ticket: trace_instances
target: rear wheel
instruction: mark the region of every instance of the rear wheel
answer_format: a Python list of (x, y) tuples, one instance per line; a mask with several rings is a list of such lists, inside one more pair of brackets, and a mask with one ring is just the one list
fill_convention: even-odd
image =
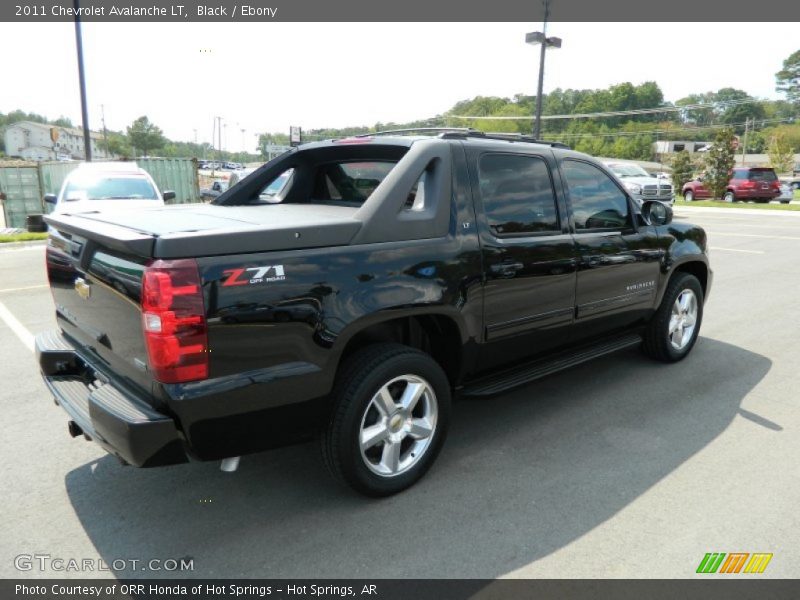
[(690, 190), (686, 190), (684, 193), (684, 200), (688, 202), (692, 202), (694, 199), (694, 193)]
[(731, 203), (736, 201), (735, 194), (731, 191), (726, 191), (723, 197), (723, 201)]
[(643, 350), (650, 357), (665, 362), (676, 362), (686, 357), (693, 347), (698, 336), (703, 314), (703, 290), (697, 278), (691, 274), (679, 272), (675, 274), (667, 287), (660, 305), (645, 332)]
[(357, 351), (343, 366), (333, 393), (334, 404), (333, 415), (322, 440), (323, 458), (333, 475), (363, 494), (371, 496), (387, 496), (406, 489), (423, 476), (435, 460), (444, 441), (449, 422), (450, 400), (450, 384), (441, 367), (428, 355), (415, 349), (397, 344), (376, 344)]

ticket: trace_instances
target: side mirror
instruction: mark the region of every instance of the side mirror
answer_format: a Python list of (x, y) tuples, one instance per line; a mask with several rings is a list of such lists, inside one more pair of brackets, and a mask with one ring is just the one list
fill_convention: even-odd
[(57, 202), (57, 195), (55, 194), (49, 193), (44, 195), (43, 199), (45, 203), (55, 205)]
[(642, 216), (647, 224), (656, 226), (669, 224), (673, 218), (673, 212), (671, 207), (661, 202), (654, 200), (643, 201), (641, 208)]
[(162, 195), (163, 195), (163, 199), (165, 202), (176, 198), (176, 193), (173, 191), (164, 191)]

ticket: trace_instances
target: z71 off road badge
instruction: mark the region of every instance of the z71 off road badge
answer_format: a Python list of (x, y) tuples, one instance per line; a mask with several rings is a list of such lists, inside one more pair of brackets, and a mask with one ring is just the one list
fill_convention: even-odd
[(243, 268), (229, 269), (222, 272), (227, 276), (223, 283), (223, 287), (267, 283), (285, 280), (284, 269), (283, 265), (270, 265), (248, 268)]

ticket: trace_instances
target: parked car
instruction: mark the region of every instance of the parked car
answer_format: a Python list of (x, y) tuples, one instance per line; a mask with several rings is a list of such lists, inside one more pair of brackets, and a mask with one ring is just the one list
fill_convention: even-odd
[(795, 190), (800, 190), (800, 163), (794, 163), (791, 175), (787, 175), (780, 178), (781, 182), (787, 183)]
[(166, 191), (162, 194), (150, 175), (133, 162), (83, 163), (67, 175), (58, 194), (45, 194), (44, 202), (53, 206), (52, 213), (76, 213), (88, 211), (96, 211), (151, 208), (163, 206), (165, 201), (173, 199), (176, 194), (172, 191)]
[[(733, 170), (726, 189), (723, 195), (723, 200), (727, 202), (744, 201), (750, 200), (761, 203), (767, 203), (781, 195), (780, 184), (773, 168), (764, 167), (737, 167)], [(683, 186), (682, 193), (686, 201), (711, 198), (711, 194), (704, 184), (704, 178), (701, 176), (692, 181), (688, 182)]]
[(229, 180), (223, 179), (214, 180), (210, 188), (201, 188), (200, 193), (201, 199), (205, 202), (213, 200), (229, 188)]
[(793, 200), (794, 194), (794, 189), (790, 184), (786, 183), (781, 183), (780, 186), (781, 193), (778, 199), (781, 203), (785, 204), (789, 204)]
[(606, 166), (616, 175), (634, 198), (640, 203), (645, 200), (657, 200), (671, 205), (674, 201), (673, 187), (670, 181), (651, 175), (638, 164), (626, 162), (605, 162)]
[[(147, 467), (221, 458), (223, 470), (234, 470), (241, 455), (319, 437), (325, 464), (336, 477), (364, 494), (384, 497), (414, 484), (432, 466), (448, 432), (452, 395), (488, 397), (590, 359), (636, 345), (655, 360), (672, 363), (685, 359), (697, 340), (712, 279), (705, 230), (684, 221), (672, 222), (672, 209), (660, 201), (638, 201), (602, 163), (557, 143), (535, 143), (528, 138), (447, 130), (436, 136), (375, 135), (301, 145), (273, 160), (235, 184), (212, 204), (173, 206), (129, 215), (49, 214), (47, 222), (66, 242), (58, 264), (47, 261), (59, 329), (37, 336), (36, 351), (44, 382), (67, 415), (71, 436), (89, 438), (129, 465)], [(680, 371), (671, 370), (661, 378), (680, 379)]]

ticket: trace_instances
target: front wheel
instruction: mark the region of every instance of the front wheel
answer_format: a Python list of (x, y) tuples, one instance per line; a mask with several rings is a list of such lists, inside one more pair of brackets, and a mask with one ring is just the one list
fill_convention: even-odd
[(427, 354), (406, 346), (385, 343), (368, 346), (352, 355), (343, 366), (333, 393), (333, 414), (322, 441), (323, 457), (332, 475), (367, 496), (387, 496), (404, 490), (423, 476), (435, 460), (444, 442), (449, 422), (450, 400), (450, 384), (441, 367)]
[(650, 357), (665, 362), (676, 362), (686, 357), (693, 347), (698, 337), (703, 315), (703, 290), (697, 278), (691, 274), (679, 272), (675, 274), (667, 287), (660, 305), (647, 327), (644, 337), (643, 350)]
[(694, 199), (694, 193), (690, 190), (686, 190), (684, 193), (684, 200), (687, 202), (692, 202)]

